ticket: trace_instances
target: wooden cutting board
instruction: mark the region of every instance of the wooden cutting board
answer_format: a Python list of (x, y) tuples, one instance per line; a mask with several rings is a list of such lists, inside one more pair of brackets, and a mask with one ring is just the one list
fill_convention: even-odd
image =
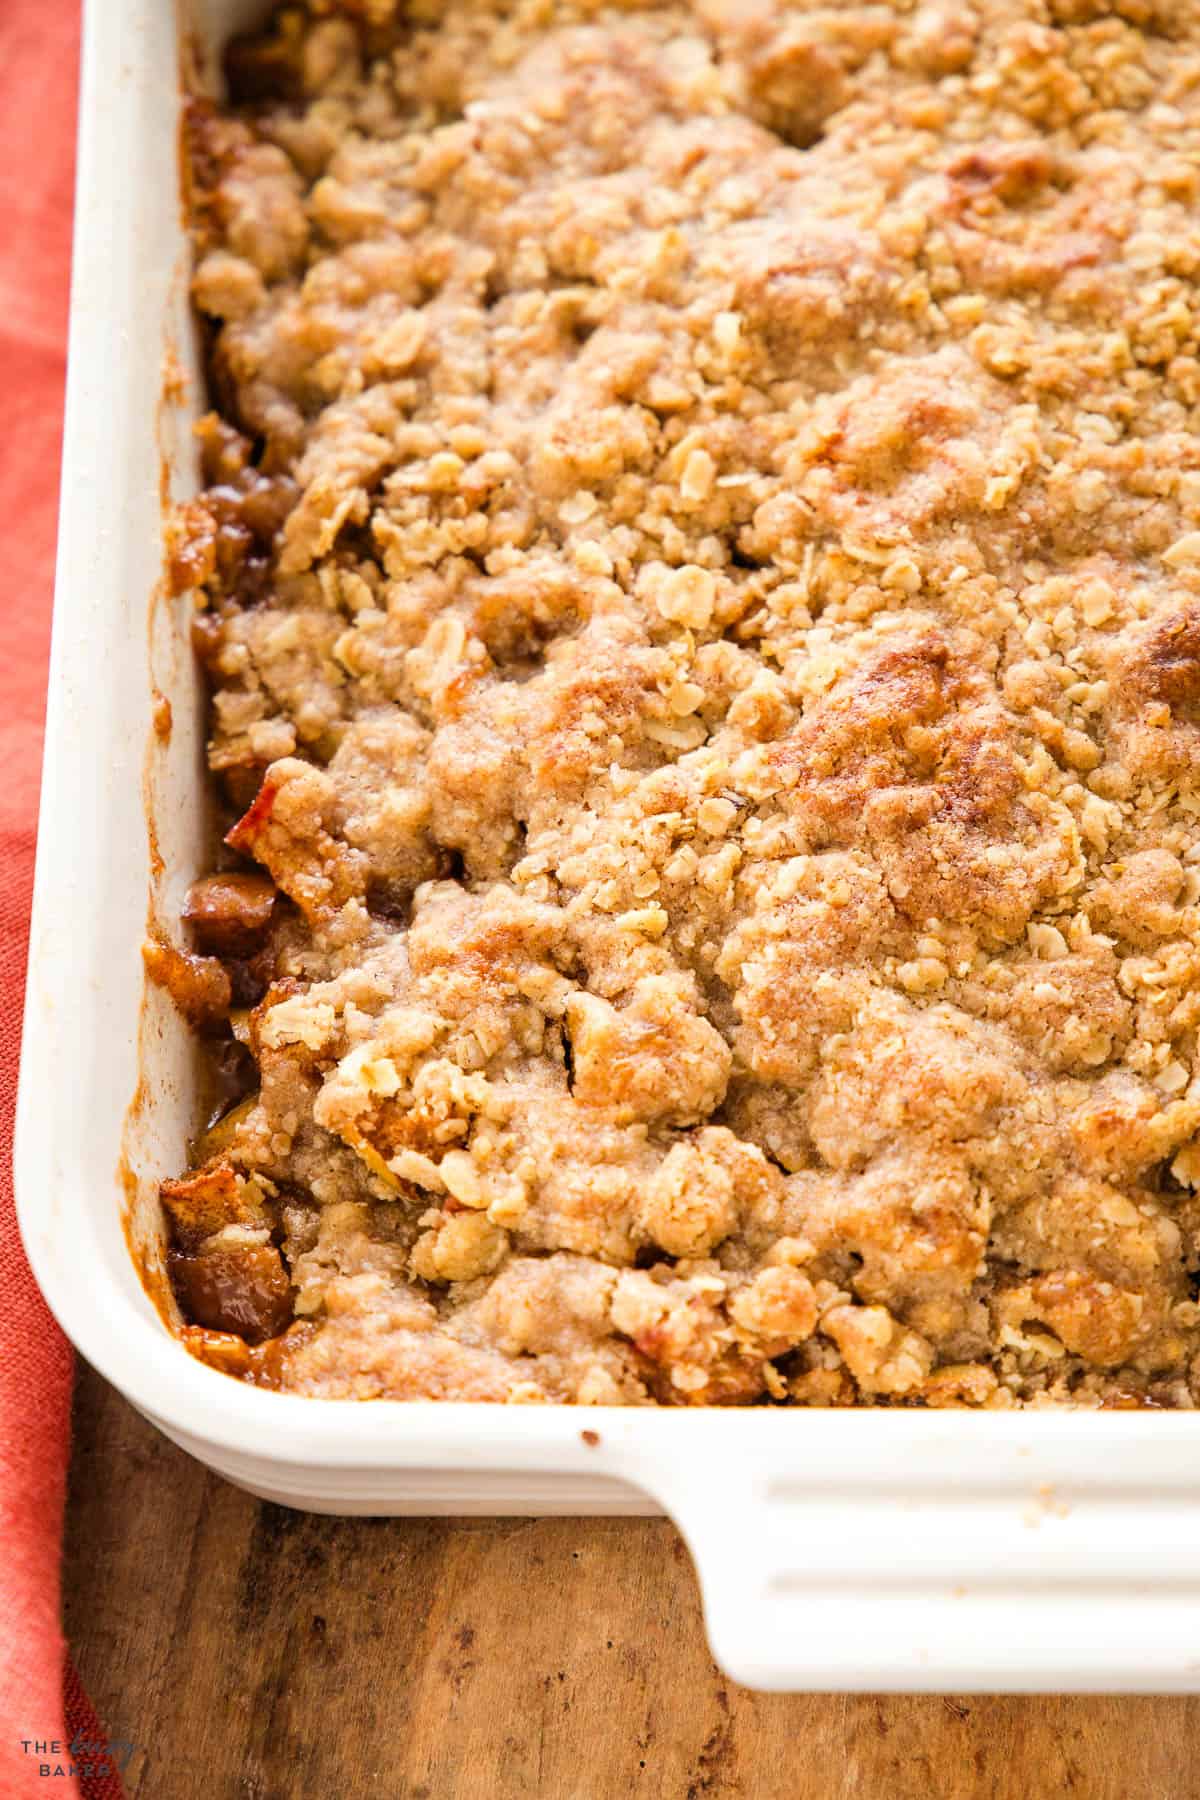
[(257, 1502), (209, 1474), (161, 1437), (86, 1368), (79, 1377), (65, 1568), (66, 1626), (72, 1650), (110, 1736), (136, 1745), (126, 1777), (129, 1800), (703, 1800), (722, 1795), (774, 1800), (1184, 1800), (1200, 1795), (1200, 1700), (934, 1697), (760, 1696), (734, 1687), (714, 1668), (706, 1648), (692, 1566), (673, 1528), (664, 1521), (522, 1521), (328, 1520)]

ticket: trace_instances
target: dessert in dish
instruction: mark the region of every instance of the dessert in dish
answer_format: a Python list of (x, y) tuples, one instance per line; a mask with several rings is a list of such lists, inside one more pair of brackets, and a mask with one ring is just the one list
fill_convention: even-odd
[(763, 0), (596, 6), (585, 0), (311, 0), (228, 48), (229, 103), (193, 102), (185, 135), (196, 305), (206, 330), (212, 409), (199, 425), (204, 491), (172, 521), (172, 562), (212, 690), (210, 761), (229, 827), (217, 865), (190, 893), (182, 933), (149, 948), (151, 966), (210, 1037), (225, 1099), (189, 1170), (162, 1187), (184, 1341), (228, 1372), (310, 1396), (643, 1404), (1191, 1405), (1200, 1375), (1200, 1076), (1200, 488), (1197, 187), (1200, 182), (1200, 5), (1004, 0), (817, 6)]

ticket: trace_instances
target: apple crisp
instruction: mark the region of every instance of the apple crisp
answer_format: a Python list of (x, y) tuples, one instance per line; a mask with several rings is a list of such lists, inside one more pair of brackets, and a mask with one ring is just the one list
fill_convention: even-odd
[(187, 1174), (162, 1186), (185, 1341), (230, 1373), (308, 1395), (538, 1402), (1190, 1406), (1200, 1384), (1200, 1068), (1200, 5), (1193, 0), (910, 0), (821, 6), (777, 0), (309, 0), (228, 49), (229, 104), (188, 109), (189, 205), (214, 410), (199, 425), (205, 487), (173, 522), (174, 581), (195, 594), (194, 636), (211, 686), (211, 762), (230, 826), (218, 867), (188, 896), (185, 946), (155, 945), (154, 966), (212, 1040), (226, 1101)]

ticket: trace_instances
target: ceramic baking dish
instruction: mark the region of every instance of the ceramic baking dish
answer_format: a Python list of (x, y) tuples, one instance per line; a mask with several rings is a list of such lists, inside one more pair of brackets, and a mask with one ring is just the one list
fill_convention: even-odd
[[(714, 1652), (733, 1677), (756, 1686), (799, 1689), (1200, 1691), (1200, 1418), (1184, 1414), (601, 1410), (319, 1402), (246, 1388), (192, 1360), (169, 1334), (140, 1280), (129, 1246), (152, 1272), (159, 1256), (156, 1179), (184, 1164), (198, 1077), (190, 1036), (162, 994), (144, 994), (139, 950), (150, 893), (167, 919), (205, 858), (201, 702), (186, 636), (186, 605), (158, 595), (163, 484), (183, 493), (192, 474), (187, 431), (197, 403), (177, 188), (180, 36), (168, 0), (93, 0), (87, 10), (60, 553), (16, 1160), (19, 1215), (29, 1256), (52, 1309), (81, 1352), (172, 1440), (250, 1491), (296, 1506), (342, 1513), (670, 1512), (695, 1553)], [(250, 17), (245, 0), (209, 0), (187, 24), (203, 53)]]

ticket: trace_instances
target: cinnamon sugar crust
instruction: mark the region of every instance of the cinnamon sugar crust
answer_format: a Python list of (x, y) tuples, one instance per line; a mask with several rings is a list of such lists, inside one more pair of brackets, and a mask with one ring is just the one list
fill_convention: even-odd
[(580, 0), (310, 0), (229, 51), (230, 105), (193, 105), (188, 132), (195, 305), (207, 323), (214, 411), (201, 425), (206, 488), (174, 521), (176, 578), (197, 590), (196, 642), (212, 684), (211, 764), (229, 810), (229, 868), (271, 880), (211, 880), (190, 908), (192, 949), (226, 967), (246, 1092), (164, 1194), (192, 1347), (233, 1372), (314, 1396), (646, 1403), (1192, 1406), (1200, 1373), (1200, 1070), (1200, 287), (1200, 6), (1189, 0), (931, 0), (816, 6), (768, 0), (612, 5)]

